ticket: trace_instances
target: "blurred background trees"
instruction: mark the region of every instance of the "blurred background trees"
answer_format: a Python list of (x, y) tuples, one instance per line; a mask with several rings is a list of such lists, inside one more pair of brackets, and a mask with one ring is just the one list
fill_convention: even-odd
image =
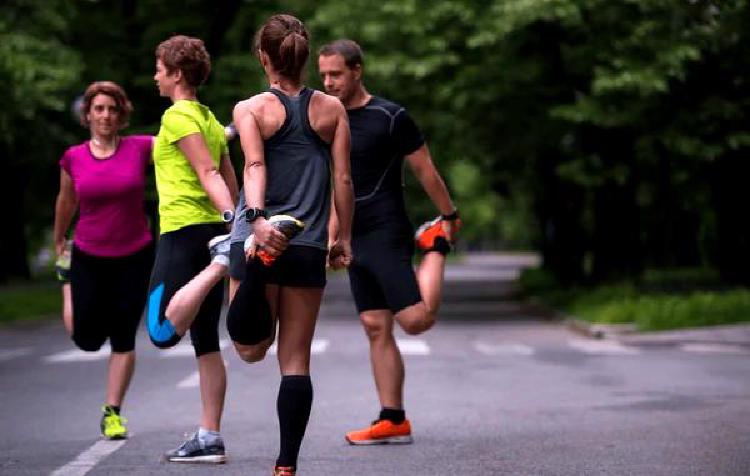
[[(236, 101), (266, 88), (260, 68), (248, 49), (256, 27), (272, 12), (291, 12), (306, 21), (315, 50), (325, 42), (344, 36), (359, 41), (365, 52), (366, 85), (371, 92), (404, 104), (423, 129), (433, 154), (456, 197), (465, 220), (463, 247), (479, 249), (536, 249), (542, 252), (545, 267), (563, 284), (639, 278), (647, 268), (716, 267), (726, 283), (747, 284), (750, 279), (750, 225), (743, 215), (750, 188), (746, 185), (750, 144), (750, 78), (749, 0), (482, 0), (280, 1), (74, 1), (10, 0), (0, 5), (0, 81), (6, 96), (0, 116), (0, 152), (6, 184), (1, 189), (7, 223), (0, 238), (0, 280), (28, 276), (28, 257), (38, 249), (51, 222), (58, 177), (57, 159), (68, 145), (87, 136), (67, 110), (89, 81), (109, 78), (125, 86), (136, 108), (130, 131), (155, 133), (167, 100), (158, 98), (152, 81), (155, 45), (175, 32), (204, 38), (215, 62), (211, 78), (199, 95), (226, 122)], [(407, 173), (407, 190), (415, 222), (434, 215), (434, 210)], [(308, 68), (309, 84), (319, 87), (314, 50)], [(232, 158), (240, 168), (243, 156), (235, 143)]]

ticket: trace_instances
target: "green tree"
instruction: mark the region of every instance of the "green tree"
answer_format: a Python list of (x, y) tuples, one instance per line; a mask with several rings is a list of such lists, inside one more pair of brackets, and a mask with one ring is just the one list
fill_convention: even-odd
[(0, 237), (0, 282), (13, 278), (29, 278), (27, 237), (38, 243), (42, 228), (39, 223), (50, 220), (53, 193), (43, 187), (49, 183), (47, 165), (55, 160), (59, 144), (70, 136), (60, 123), (69, 120), (67, 112), (69, 92), (80, 72), (79, 53), (65, 45), (73, 15), (64, 1), (10, 0), (0, 5), (0, 87), (5, 93), (3, 106), (0, 110), (0, 158), (6, 178), (4, 186), (0, 188), (0, 202), (5, 203), (4, 230)]

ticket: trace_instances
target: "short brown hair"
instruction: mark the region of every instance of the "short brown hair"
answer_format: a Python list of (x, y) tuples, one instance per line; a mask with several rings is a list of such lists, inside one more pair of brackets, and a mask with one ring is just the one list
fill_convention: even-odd
[(116, 83), (111, 81), (97, 81), (90, 84), (86, 89), (80, 104), (79, 117), (81, 123), (84, 127), (88, 127), (89, 123), (86, 116), (90, 110), (92, 101), (96, 96), (101, 94), (109, 96), (115, 101), (119, 114), (119, 128), (127, 127), (130, 115), (133, 110), (132, 104), (128, 98), (123, 88)]
[(188, 85), (196, 89), (205, 82), (211, 70), (211, 63), (210, 56), (205, 47), (204, 43), (201, 39), (182, 35), (175, 35), (160, 43), (157, 47), (155, 52), (156, 58), (162, 61), (168, 72), (181, 71)]
[(319, 51), (319, 56), (329, 56), (339, 54), (344, 58), (347, 67), (352, 68), (358, 65), (363, 66), (364, 64), (364, 60), (362, 51), (360, 47), (355, 41), (348, 39), (340, 39), (322, 46)]
[(309, 55), (309, 36), (303, 23), (294, 16), (286, 14), (278, 14), (270, 17), (257, 32), (254, 45), (256, 53), (263, 51), (268, 55), (274, 70), (283, 76), (296, 81), (300, 80), (304, 66)]

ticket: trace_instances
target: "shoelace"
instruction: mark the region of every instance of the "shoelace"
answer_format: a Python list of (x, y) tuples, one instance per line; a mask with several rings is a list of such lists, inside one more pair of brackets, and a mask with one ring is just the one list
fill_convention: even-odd
[(193, 433), (185, 433), (184, 436), (186, 439), (180, 446), (178, 449), (187, 451), (192, 450), (195, 446), (196, 450), (200, 448), (200, 442), (197, 435), (197, 431)]
[(105, 426), (109, 428), (116, 426), (122, 426), (127, 423), (127, 419), (119, 415), (113, 413), (108, 415), (104, 417)]

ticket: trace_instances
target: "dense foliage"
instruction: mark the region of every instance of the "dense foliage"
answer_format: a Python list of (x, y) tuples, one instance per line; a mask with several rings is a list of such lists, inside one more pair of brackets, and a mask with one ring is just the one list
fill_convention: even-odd
[[(307, 22), (315, 47), (340, 36), (358, 40), (366, 52), (366, 82), (370, 91), (406, 105), (424, 130), (434, 156), (459, 203), (465, 219), (464, 246), (540, 248), (547, 268), (562, 282), (598, 281), (637, 276), (650, 267), (715, 266), (727, 282), (750, 282), (750, 226), (742, 215), (749, 196), (744, 180), (748, 170), (750, 91), (749, 1), (745, 0), (487, 0), (275, 1), (75, 1), (12, 0), (0, 6), (0, 82), (6, 89), (6, 104), (0, 115), (0, 153), (12, 186), (3, 188), (15, 236), (0, 239), (0, 277), (24, 275), (23, 268), (7, 260), (18, 257), (19, 241), (34, 243), (51, 220), (56, 183), (56, 159), (69, 142), (85, 133), (63, 112), (88, 81), (107, 78), (123, 83), (138, 108), (132, 122), (134, 130), (154, 132), (166, 101), (157, 97), (153, 85), (153, 49), (159, 41), (176, 32), (204, 37), (215, 62), (211, 79), (200, 95), (224, 121), (229, 118), (233, 103), (265, 87), (260, 69), (248, 49), (254, 30), (271, 12), (291, 11)], [(422, 192), (407, 180), (415, 221), (435, 214)], [(311, 83), (318, 86), (313, 53), (308, 74)], [(233, 156), (238, 166), (242, 155), (237, 148)]]

